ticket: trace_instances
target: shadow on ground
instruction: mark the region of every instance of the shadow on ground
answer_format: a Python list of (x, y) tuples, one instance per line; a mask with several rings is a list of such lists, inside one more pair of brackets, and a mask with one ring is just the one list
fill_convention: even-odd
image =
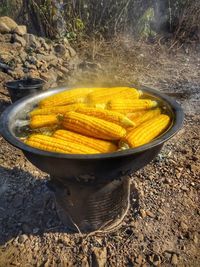
[[(11, 169), (0, 167), (0, 241), (0, 245), (3, 245), (10, 240), (23, 234), (30, 235), (38, 235), (42, 236), (42, 234), (50, 232), (57, 232), (70, 234), (74, 233), (69, 228), (62, 223), (58, 216), (56, 206), (54, 193), (48, 185), (48, 177), (42, 179), (33, 175), (30, 173), (15, 167)], [(139, 203), (137, 190), (132, 185), (131, 192), (132, 190), (131, 199), (131, 207), (130, 211), (134, 217), (138, 209)]]

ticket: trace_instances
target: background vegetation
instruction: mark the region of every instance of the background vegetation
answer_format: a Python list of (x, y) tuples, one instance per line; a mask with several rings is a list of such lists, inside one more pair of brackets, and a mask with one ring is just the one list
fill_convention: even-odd
[(122, 32), (132, 34), (141, 38), (147, 38), (156, 36), (158, 34), (164, 34), (173, 36), (173, 38), (183, 41), (190, 39), (195, 40), (199, 39), (200, 25), (200, 0), (151, 0), (147, 1), (143, 0), (28, 0), (20, 0), (16, 1), (10, 0), (0, 0), (0, 15), (9, 15), (19, 20), (23, 23), (26, 22), (31, 30), (36, 32), (40, 35), (55, 38), (64, 35), (70, 39), (74, 39), (86, 35), (100, 34), (104, 37), (108, 38)]

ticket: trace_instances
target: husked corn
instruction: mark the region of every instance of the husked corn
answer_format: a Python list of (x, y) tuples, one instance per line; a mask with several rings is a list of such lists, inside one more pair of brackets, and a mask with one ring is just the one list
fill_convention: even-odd
[(76, 103), (83, 103), (85, 100), (86, 95), (94, 90), (91, 88), (75, 88), (77, 89), (63, 91), (48, 97), (40, 101), (39, 106), (42, 107), (46, 107), (59, 106), (71, 104)]
[(166, 115), (162, 114), (149, 120), (144, 122), (127, 134), (126, 138), (125, 139), (129, 146), (133, 148), (136, 147), (143, 145), (149, 142), (162, 133), (168, 126), (170, 121), (170, 117)]
[(138, 90), (134, 88), (126, 87), (114, 87), (110, 88), (104, 88), (96, 90), (89, 94), (87, 98), (88, 102), (97, 103), (105, 103), (109, 101), (114, 97), (124, 99), (135, 99), (139, 98), (142, 94), (142, 91)]
[(122, 127), (126, 127), (125, 128), (134, 126), (134, 123), (124, 115), (120, 113), (114, 111), (102, 109), (102, 108), (83, 107), (82, 107), (80, 107), (76, 109), (76, 112), (78, 112), (82, 114), (84, 114), (102, 119), (108, 121), (115, 123), (122, 126)]
[(72, 111), (65, 114), (63, 122), (63, 127), (72, 131), (80, 133), (84, 135), (91, 136), (99, 139), (112, 140), (117, 140), (121, 138), (126, 135), (126, 130), (120, 126), (111, 122), (106, 121), (98, 118), (75, 112)]
[(76, 110), (79, 107), (85, 106), (85, 104), (81, 103), (78, 103), (69, 105), (61, 106), (55, 106), (49, 107), (37, 108), (31, 111), (29, 115), (31, 116), (40, 115), (46, 115), (59, 114), (63, 114), (63, 115), (67, 112)]
[(129, 119), (134, 121), (134, 119), (138, 118), (147, 112), (147, 110), (142, 110), (140, 111), (136, 111), (131, 113), (127, 113), (126, 115)]
[(134, 122), (136, 126), (142, 123), (155, 117), (161, 114), (161, 112), (160, 108), (155, 108), (157, 109), (150, 110), (146, 112), (141, 116), (134, 119)]
[(35, 148), (47, 151), (54, 152), (66, 153), (79, 154), (93, 154), (100, 153), (99, 151), (90, 147), (88, 147), (82, 144), (75, 143), (71, 141), (67, 141), (48, 136), (41, 134), (32, 134), (25, 142), (26, 144)]
[(88, 147), (90, 147), (102, 153), (108, 153), (113, 152), (117, 150), (117, 146), (111, 142), (103, 140), (96, 139), (91, 137), (89, 137), (73, 132), (65, 130), (57, 130), (53, 135), (54, 138), (65, 140), (70, 142), (71, 141), (75, 143), (86, 145)]
[(59, 124), (59, 116), (55, 115), (35, 115), (30, 118), (30, 128), (34, 129), (43, 127), (52, 126)]
[(147, 110), (157, 106), (157, 103), (158, 102), (147, 99), (135, 99), (131, 100), (127, 99), (112, 99), (108, 104), (108, 109), (119, 112), (124, 114), (134, 112), (136, 111)]

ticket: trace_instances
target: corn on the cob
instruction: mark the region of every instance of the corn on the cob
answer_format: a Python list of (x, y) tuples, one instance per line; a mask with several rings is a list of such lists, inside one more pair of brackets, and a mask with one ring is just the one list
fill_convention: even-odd
[(57, 130), (53, 135), (53, 137), (71, 142), (71, 141), (75, 143), (82, 144), (95, 149), (102, 153), (106, 153), (113, 152), (117, 150), (117, 146), (111, 142), (97, 139), (90, 137), (85, 136), (77, 133), (65, 130)]
[(133, 148), (136, 147), (143, 145), (149, 142), (162, 133), (168, 126), (170, 121), (170, 117), (166, 115), (162, 114), (163, 115), (159, 115), (155, 118), (151, 118), (153, 119), (144, 122), (127, 134), (126, 138), (125, 139), (129, 146)]
[(134, 122), (136, 126), (142, 123), (155, 117), (161, 114), (161, 110), (159, 108), (155, 108), (157, 109), (150, 110), (146, 112), (141, 116), (134, 119)]
[(80, 133), (85, 135), (90, 136), (101, 139), (110, 140), (117, 140), (121, 138), (126, 135), (126, 130), (120, 126), (111, 122), (106, 121), (98, 118), (75, 112), (72, 111), (65, 114), (64, 118), (63, 123), (64, 128)]
[(88, 94), (87, 98), (88, 102), (95, 103), (105, 103), (109, 101), (114, 97), (125, 99), (135, 99), (139, 98), (142, 94), (142, 91), (138, 90), (134, 88), (126, 87), (114, 87), (110, 88), (104, 88), (96, 90), (92, 91), (94, 92)]
[(128, 127), (133, 127), (134, 125), (134, 123), (124, 115), (120, 113), (114, 111), (102, 109), (103, 108), (101, 108), (80, 107), (76, 109), (76, 112), (78, 112), (82, 114), (88, 115), (102, 119), (108, 121), (115, 123), (122, 126), (123, 127), (127, 128)]
[(37, 115), (44, 115), (61, 114), (65, 114), (65, 113), (70, 111), (74, 111), (79, 107), (85, 106), (85, 104), (81, 103), (78, 103), (69, 105), (61, 106), (55, 106), (49, 107), (37, 108), (31, 111), (29, 114), (31, 117)]
[(53, 95), (46, 98), (40, 101), (39, 106), (42, 107), (60, 106), (69, 104), (78, 103), (83, 103), (85, 98), (86, 97), (88, 93), (92, 92), (94, 90), (91, 88), (78, 88), (71, 90), (67, 90)]
[(59, 124), (59, 116), (55, 115), (36, 115), (30, 118), (30, 125), (29, 123), (30, 128), (34, 129), (38, 128), (43, 127), (51, 126)]
[(126, 115), (130, 120), (134, 120), (134, 119), (138, 118), (143, 115), (147, 112), (146, 110), (143, 110), (134, 112), (130, 113), (127, 113)]
[(32, 134), (25, 142), (26, 144), (35, 148), (47, 151), (54, 152), (66, 153), (81, 154), (93, 154), (100, 153), (99, 151), (90, 147), (80, 144), (66, 141), (52, 137), (40, 134)]
[(147, 99), (135, 99), (131, 100), (127, 99), (112, 99), (108, 104), (108, 109), (119, 112), (124, 114), (134, 112), (134, 111), (147, 110), (157, 106), (157, 103), (158, 102)]

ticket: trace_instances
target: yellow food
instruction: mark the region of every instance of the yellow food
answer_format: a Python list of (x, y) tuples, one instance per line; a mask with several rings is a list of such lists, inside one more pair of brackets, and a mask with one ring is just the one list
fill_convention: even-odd
[(146, 144), (162, 133), (168, 126), (170, 121), (170, 117), (166, 115), (162, 114), (156, 117), (144, 122), (130, 132), (129, 132), (125, 138), (125, 140), (128, 144), (129, 146), (133, 148), (136, 147)]
[(79, 107), (84, 106), (86, 105), (81, 103), (77, 103), (75, 104), (68, 105), (62, 106), (55, 106), (49, 107), (37, 108), (31, 111), (29, 115), (31, 116), (40, 115), (44, 115), (61, 114), (65, 114), (67, 112), (76, 110)]
[(41, 134), (32, 134), (25, 142), (26, 144), (32, 147), (43, 150), (53, 152), (67, 153), (78, 154), (93, 154), (100, 153), (99, 151), (90, 147), (88, 147), (82, 144), (75, 143), (71, 141), (68, 142), (68, 141), (63, 140)]
[(106, 153), (113, 152), (117, 150), (117, 146), (111, 142), (97, 139), (90, 137), (85, 136), (77, 133), (65, 130), (57, 130), (53, 135), (53, 137), (75, 143), (82, 144), (84, 145), (95, 149), (102, 153)]
[(90, 136), (101, 139), (110, 140), (118, 140), (124, 136), (125, 136), (126, 132), (126, 130), (120, 126), (111, 122), (106, 121), (98, 118), (76, 112), (72, 112), (74, 111), (66, 113), (63, 120), (63, 127), (70, 130), (80, 133), (84, 135)]
[(59, 124), (60, 120), (59, 121), (59, 116), (55, 115), (35, 115), (30, 118), (30, 124), (29, 124), (31, 129), (41, 128), (42, 127), (53, 126)]
[(136, 111), (147, 110), (157, 106), (157, 103), (158, 102), (147, 99), (132, 99), (134, 100), (128, 99), (112, 99), (108, 104), (108, 109), (119, 112), (124, 114), (129, 113)]
[(84, 114), (102, 119), (108, 121), (115, 123), (122, 126), (123, 127), (127, 128), (128, 127), (133, 127), (135, 124), (128, 118), (124, 115), (120, 113), (114, 111), (102, 109), (102, 108), (83, 107), (82, 107), (80, 107), (76, 109), (76, 112), (78, 112), (82, 114)]
[(129, 119), (134, 121), (135, 118), (139, 118), (141, 116), (148, 111), (146, 110), (142, 110), (140, 111), (136, 111), (131, 113), (127, 113), (126, 115)]
[(40, 101), (39, 106), (42, 107), (47, 107), (58, 106), (76, 103), (83, 103), (85, 100), (86, 95), (94, 90), (91, 88), (75, 88), (77, 89), (70, 90), (66, 90), (56, 94), (50, 96)]
[(142, 94), (142, 91), (138, 90), (134, 88), (126, 87), (114, 87), (110, 88), (103, 88), (95, 90), (92, 93), (88, 94), (87, 100), (89, 101), (87, 102), (98, 103), (105, 103), (109, 101), (114, 97), (124, 99), (135, 99), (139, 98)]
[(146, 112), (141, 116), (138, 117), (134, 119), (134, 124), (135, 122), (136, 126), (142, 123), (155, 117), (161, 114), (161, 112), (160, 108), (155, 108), (157, 109), (150, 110)]

